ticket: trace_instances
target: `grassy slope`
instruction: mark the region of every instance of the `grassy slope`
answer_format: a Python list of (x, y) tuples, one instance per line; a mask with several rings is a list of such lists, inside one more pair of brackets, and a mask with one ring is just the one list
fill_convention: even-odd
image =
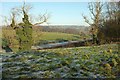
[[(34, 36), (39, 35), (40, 38), (38, 39), (43, 40), (52, 40), (61, 39), (72, 40), (77, 38), (75, 37), (79, 37), (79, 35), (69, 34), (65, 33), (51, 32), (37, 32), (33, 31), (33, 38), (39, 38)], [(6, 29), (8, 30), (4, 29), (3, 28), (2, 33), (3, 35), (12, 37), (16, 36), (15, 31), (14, 31), (11, 29)]]
[[(79, 37), (79, 35), (70, 34), (64, 33), (50, 32), (37, 32), (33, 31), (33, 39), (37, 39), (36, 38), (40, 40), (53, 40), (60, 39), (71, 40), (78, 39), (75, 37)], [(2, 30), (2, 32), (3, 36), (7, 36), (6, 37), (10, 36), (10, 37), (15, 39), (14, 35), (15, 36), (16, 36), (15, 32), (13, 30), (7, 29), (9, 30)]]
[(104, 44), (106, 45), (94, 46), (88, 46), (80, 47), (68, 48), (64, 48), (52, 49), (38, 50), (41, 52), (45, 51), (48, 52), (61, 53), (65, 54), (64, 53), (66, 54), (67, 52), (65, 51), (68, 51), (69, 54), (69, 52), (73, 53), (71, 52), (75, 50), (75, 52), (81, 52), (86, 53), (93, 52), (91, 53), (95, 52), (108, 51), (110, 49), (113, 51), (118, 51), (118, 45), (116, 44)]
[(61, 39), (70, 40), (77, 39), (73, 36), (78, 36), (79, 38), (79, 35), (69, 34), (64, 33), (50, 32), (42, 32), (41, 39), (42, 40), (52, 40)]
[(16, 54), (7, 59), (4, 59), (3, 62), (10, 62), (3, 65), (3, 77), (7, 78), (11, 77), (32, 78), (30, 77), (41, 78), (53, 78), (51, 77), (57, 78), (62, 77), (69, 78), (67, 77), (81, 78), (85, 77), (94, 78), (103, 78), (107, 77), (108, 78), (112, 78), (120, 76), (120, 54), (118, 51), (118, 45), (114, 44), (98, 46), (91, 47), (67, 48), (68, 49), (64, 48), (58, 49), (37, 51), (27, 52)]
[(41, 44), (43, 40), (43, 42), (46, 41), (54, 41), (62, 39), (63, 40), (78, 40), (82, 39), (79, 35), (69, 34), (65, 33), (51, 32), (34, 32), (33, 35), (33, 39), (35, 43), (37, 43), (41, 42)]
[[(64, 33), (50, 32), (37, 32), (33, 31), (33, 38), (34, 44), (41, 43), (45, 41), (54, 41), (59, 39), (68, 40), (79, 40), (80, 39), (79, 36), (80, 35), (68, 34)], [(1, 37), (4, 37), (8, 39), (10, 41), (11, 45), (10, 47), (15, 51), (17, 51), (17, 49), (19, 46), (18, 47), (19, 43), (17, 39), (17, 37), (15, 31), (14, 31), (11, 29), (4, 29), (2, 30), (2, 34), (3, 36)], [(78, 38), (76, 38), (77, 36)]]

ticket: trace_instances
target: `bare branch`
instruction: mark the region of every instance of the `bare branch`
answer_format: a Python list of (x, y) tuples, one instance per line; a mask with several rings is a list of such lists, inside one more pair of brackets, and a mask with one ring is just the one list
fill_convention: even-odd
[(46, 13), (42, 15), (39, 15), (39, 22), (34, 24), (35, 25), (41, 24), (47, 22), (50, 17), (51, 16), (47, 13)]
[(87, 17), (82, 14), (82, 15), (84, 19), (87, 24), (91, 25), (91, 24), (87, 18)]
[(25, 1), (22, 7), (21, 6), (22, 11), (26, 11), (24, 12), (26, 13), (30, 12), (28, 11), (31, 10), (33, 7), (30, 5), (25, 4)]
[(9, 20), (6, 16), (2, 16), (3, 18), (3, 20), (7, 26), (9, 24), (8, 20), (9, 22)]
[(92, 3), (87, 3), (90, 5), (88, 7), (90, 12), (92, 13), (93, 17), (95, 17), (94, 8), (94, 4)]

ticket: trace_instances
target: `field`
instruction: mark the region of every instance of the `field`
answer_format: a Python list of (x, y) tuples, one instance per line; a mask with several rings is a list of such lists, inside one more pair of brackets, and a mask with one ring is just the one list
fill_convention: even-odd
[[(83, 39), (83, 37), (79, 35), (71, 34), (64, 33), (52, 32), (43, 32), (34, 30), (33, 33), (33, 45), (48, 44), (46, 43), (52, 42), (67, 41), (75, 40), (79, 40)], [(11, 47), (13, 51), (16, 52), (18, 50), (19, 44), (18, 39), (17, 41), (17, 36), (14, 30), (10, 28), (6, 29), (7, 28), (3, 28), (2, 31), (2, 37), (8, 40), (9, 41), (10, 49)]]
[[(83, 39), (83, 38), (79, 36), (81, 35), (69, 34), (65, 33), (53, 32), (39, 32), (41, 33), (34, 32), (33, 35), (34, 42), (38, 44), (38, 43), (42, 44), (43, 43), (56, 42), (63, 41), (67, 40), (65, 41), (78, 40)], [(36, 35), (37, 35), (37, 36), (36, 37)]]
[(3, 58), (3, 72), (2, 74), (3, 78), (119, 78), (120, 76), (120, 54), (118, 51), (118, 45), (116, 44), (108, 44), (104, 45), (98, 46), (93, 46), (73, 48), (64, 48), (54, 49), (35, 51), (30, 51), (7, 55), (8, 54), (1, 54), (1, 55)]
[[(49, 41), (53, 40), (57, 40), (61, 39), (66, 40), (79, 40), (85, 38), (83, 37), (90, 38), (90, 36), (85, 36), (84, 34), (84, 37), (79, 35), (74, 34), (70, 34), (57, 32), (43, 32), (35, 30), (33, 30), (33, 40), (37, 41), (35, 40), (41, 41), (45, 40)], [(14, 30), (10, 28), (6, 29), (7, 28), (3, 28), (2, 31), (2, 33), (3, 37), (10, 38), (14, 39), (12, 40), (16, 39), (16, 34)], [(14, 41), (13, 40), (13, 42), (14, 42)], [(15, 40), (15, 42), (16, 42), (16, 41)]]
[(78, 39), (76, 37), (80, 38), (80, 36), (79, 35), (69, 34), (64, 33), (50, 32), (42, 32), (41, 39), (39, 40), (55, 40), (60, 39), (67, 40), (71, 40)]
[[(54, 32), (45, 32), (35, 31), (34, 29), (33, 34), (33, 39), (39, 38), (37, 39), (42, 40), (54, 40), (61, 39), (65, 40), (63, 39), (68, 40), (75, 40), (81, 37), (79, 35), (71, 34), (64, 33)], [(8, 36), (12, 38), (15, 38), (16, 34), (14, 30), (7, 28), (9, 29), (2, 29), (2, 33), (3, 37), (8, 37)]]

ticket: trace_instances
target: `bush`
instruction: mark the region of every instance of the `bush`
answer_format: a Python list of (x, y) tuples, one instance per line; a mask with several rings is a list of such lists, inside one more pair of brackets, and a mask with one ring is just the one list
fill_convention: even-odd
[(4, 38), (2, 38), (2, 47), (6, 47), (9, 46), (9, 40), (8, 40)]

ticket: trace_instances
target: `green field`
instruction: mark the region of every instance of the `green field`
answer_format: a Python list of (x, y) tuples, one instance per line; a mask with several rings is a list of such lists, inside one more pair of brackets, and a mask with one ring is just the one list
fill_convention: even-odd
[[(59, 39), (70, 40), (75, 40), (79, 38), (81, 37), (79, 35), (69, 34), (64, 33), (50, 32), (42, 32), (41, 35), (42, 33), (40, 41), (41, 40), (55, 40)], [(77, 36), (78, 38), (76, 38)]]
[[(38, 40), (36, 41), (43, 40), (48, 40), (46, 41), (55, 40), (61, 39), (66, 40), (78, 40), (83, 38), (78, 35), (72, 34), (63, 33), (53, 32), (39, 32), (33, 31), (33, 40)], [(3, 37), (10, 38), (14, 39), (12, 40), (16, 39), (16, 35), (15, 31), (14, 31), (11, 29), (5, 30), (7, 29), (3, 29), (2, 32)], [(14, 44), (14, 41), (13, 42)]]
[[(83, 36), (72, 34), (63, 33), (55, 32), (44, 32), (33, 30), (33, 40), (37, 41), (44, 40), (50, 41), (51, 40), (57, 40), (61, 39), (66, 40), (80, 40), (84, 38), (84, 37), (88, 38), (90, 38), (90, 36), (84, 36), (83, 38)], [(14, 39), (16, 39), (16, 35), (17, 36), (14, 30), (10, 28), (11, 29), (7, 28), (9, 29), (2, 29), (2, 33), (3, 37), (9, 38), (13, 39), (13, 43), (14, 43)], [(16, 41), (15, 40), (15, 42), (16, 42)]]
[(64, 40), (62, 41), (66, 40), (67, 41), (75, 40), (79, 40), (83, 39), (81, 36), (73, 34), (62, 33), (54, 32), (38, 32), (40, 33), (34, 32), (33, 34), (33, 38), (36, 44), (37, 43), (50, 42), (55, 42)]
[[(71, 34), (64, 33), (52, 32), (47, 32), (35, 31), (34, 29), (33, 34), (33, 45), (48, 44), (46, 43), (53, 42), (57, 42), (66, 40), (67, 41), (75, 40), (79, 40), (83, 39), (83, 37), (79, 35)], [(17, 39), (17, 36), (14, 30), (10, 28), (6, 29), (2, 29), (2, 37), (8, 40), (10, 45), (10, 49), (11, 47), (13, 51), (17, 51), (19, 46), (19, 43)]]
[(6, 54), (2, 54), (3, 58), (3, 70), (2, 77), (5, 78), (116, 78), (120, 77), (120, 54), (118, 51), (118, 45), (116, 44), (107, 44), (107, 45), (82, 47), (74, 48), (66, 48), (54, 49), (35, 51), (30, 51), (18, 53), (8, 57), (7, 56), (5, 57)]

